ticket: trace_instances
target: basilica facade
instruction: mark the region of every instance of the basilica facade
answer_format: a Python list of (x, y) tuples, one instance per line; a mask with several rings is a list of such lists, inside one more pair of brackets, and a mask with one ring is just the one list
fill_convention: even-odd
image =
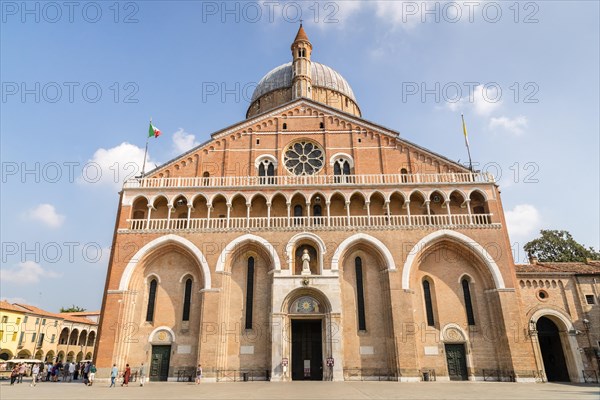
[[(107, 376), (111, 366), (148, 366), (151, 380), (186, 380), (200, 363), (206, 380), (221, 381), (255, 379), (278, 381), (301, 380), (485, 380), (536, 381), (549, 379), (545, 369), (567, 369), (561, 379), (585, 381), (584, 371), (597, 369), (592, 348), (589, 357), (579, 349), (589, 347), (578, 332), (587, 312), (597, 312), (597, 306), (564, 308), (560, 303), (546, 303), (538, 297), (537, 281), (548, 282), (547, 297), (561, 300), (557, 279), (536, 279), (536, 288), (525, 278), (518, 278), (511, 251), (499, 189), (491, 175), (472, 171), (453, 161), (401, 138), (399, 133), (362, 118), (360, 107), (348, 82), (335, 70), (312, 59), (312, 44), (301, 26), (291, 47), (291, 61), (270, 71), (258, 84), (244, 120), (212, 134), (211, 139), (140, 178), (125, 182), (120, 198), (95, 357), (100, 376)], [(539, 320), (558, 337), (551, 350), (537, 338)], [(563, 365), (550, 360), (547, 353), (562, 351)], [(600, 268), (590, 266), (590, 277), (600, 272)], [(595, 277), (586, 290), (597, 290)]]

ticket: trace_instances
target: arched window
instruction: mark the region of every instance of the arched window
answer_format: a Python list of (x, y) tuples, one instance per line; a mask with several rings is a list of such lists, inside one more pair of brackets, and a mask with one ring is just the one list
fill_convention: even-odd
[(464, 297), (466, 314), (467, 314), (468, 325), (472, 326), (475, 325), (475, 321), (470, 290), (469, 280), (465, 278), (461, 281)]
[(407, 173), (408, 173), (407, 170), (408, 169), (402, 168), (400, 172), (401, 174), (401, 179), (403, 183), (404, 183), (408, 182)]
[(335, 182), (339, 183), (340, 182), (350, 182), (350, 175), (352, 175), (352, 160), (347, 156), (336, 157), (333, 161), (333, 168), (335, 177)]
[(258, 166), (258, 174), (261, 179), (259, 180), (261, 184), (273, 184), (275, 179), (269, 178), (265, 179), (264, 177), (275, 177), (275, 168), (274, 164), (271, 160), (267, 159), (263, 159)]
[(149, 322), (153, 322), (155, 303), (156, 294), (157, 288), (157, 283), (158, 283), (156, 279), (152, 279), (149, 286), (149, 293), (147, 306), (147, 310), (146, 321)]
[(183, 313), (182, 320), (185, 321), (189, 321), (190, 317), (191, 296), (192, 290), (192, 284), (193, 282), (191, 278), (188, 278), (185, 282), (184, 298), (183, 309)]
[(302, 205), (298, 204), (294, 206), (294, 210), (295, 224), (299, 225), (302, 221), (301, 218), (303, 215), (303, 209)]
[(283, 123), (283, 128), (282, 126), (283, 130), (285, 130), (287, 129), (287, 123)]
[(254, 277), (254, 257), (248, 257), (247, 274), (246, 302), (245, 329), (252, 329), (253, 307), (253, 299)]
[(422, 281), (425, 305), (426, 310), (427, 324), (429, 326), (434, 326), (435, 324), (434, 314), (430, 283), (427, 279)]
[(205, 186), (207, 186), (209, 185), (209, 181), (210, 173), (207, 171), (203, 173), (203, 183), (201, 183)]
[(363, 276), (362, 265), (362, 260), (360, 257), (356, 257), (355, 260), (356, 287), (357, 293), (357, 300), (358, 322), (358, 327), (359, 331), (366, 331), (365, 303), (364, 298)]
[(315, 224), (321, 224), (322, 220), (322, 209), (321, 205), (317, 204), (316, 203), (313, 207), (313, 220)]

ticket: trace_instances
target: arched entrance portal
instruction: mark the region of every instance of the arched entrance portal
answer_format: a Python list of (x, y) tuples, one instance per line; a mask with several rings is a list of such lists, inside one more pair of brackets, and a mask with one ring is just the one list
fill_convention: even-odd
[(273, 369), (272, 380), (282, 381), (297, 380), (343, 380), (342, 361), (343, 348), (340, 333), (337, 329), (340, 325), (340, 311), (336, 308), (332, 308), (332, 303), (328, 297), (320, 288), (312, 287), (292, 288), (277, 307), (280, 312), (273, 315), (272, 320), (274, 326), (282, 326), (281, 330), (275, 329), (272, 344)]
[(537, 322), (536, 327), (538, 334), (538, 339), (546, 376), (548, 381), (570, 382), (570, 381), (558, 327), (553, 321), (546, 317), (540, 317)]
[(292, 380), (323, 380), (323, 318), (321, 317), (322, 307), (316, 299), (311, 296), (302, 296), (292, 303), (290, 308), (291, 330), (291, 376)]

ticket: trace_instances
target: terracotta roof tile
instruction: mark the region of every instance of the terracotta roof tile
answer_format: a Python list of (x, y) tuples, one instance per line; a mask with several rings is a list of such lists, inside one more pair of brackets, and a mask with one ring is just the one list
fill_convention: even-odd
[(25, 313), (28, 311), (16, 305), (14, 305), (6, 301), (0, 301), (0, 309), (6, 310), (9, 311), (13, 311), (18, 312)]
[(544, 273), (563, 273), (586, 274), (600, 274), (600, 262), (596, 261), (589, 261), (587, 262), (539, 262), (536, 264), (516, 264), (515, 267), (517, 273), (535, 272)]
[(32, 305), (15, 303), (15, 305), (16, 305), (25, 309), (25, 310), (38, 315), (47, 316), (60, 319), (64, 319), (63, 318), (60, 314), (52, 313)]

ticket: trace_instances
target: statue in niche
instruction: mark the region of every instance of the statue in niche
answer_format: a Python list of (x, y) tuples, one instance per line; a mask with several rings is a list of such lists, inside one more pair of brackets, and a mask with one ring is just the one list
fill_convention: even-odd
[(309, 275), (311, 274), (310, 267), (310, 256), (308, 250), (309, 249), (304, 249), (303, 252), (302, 259), (301, 257), (302, 263), (302, 275)]

